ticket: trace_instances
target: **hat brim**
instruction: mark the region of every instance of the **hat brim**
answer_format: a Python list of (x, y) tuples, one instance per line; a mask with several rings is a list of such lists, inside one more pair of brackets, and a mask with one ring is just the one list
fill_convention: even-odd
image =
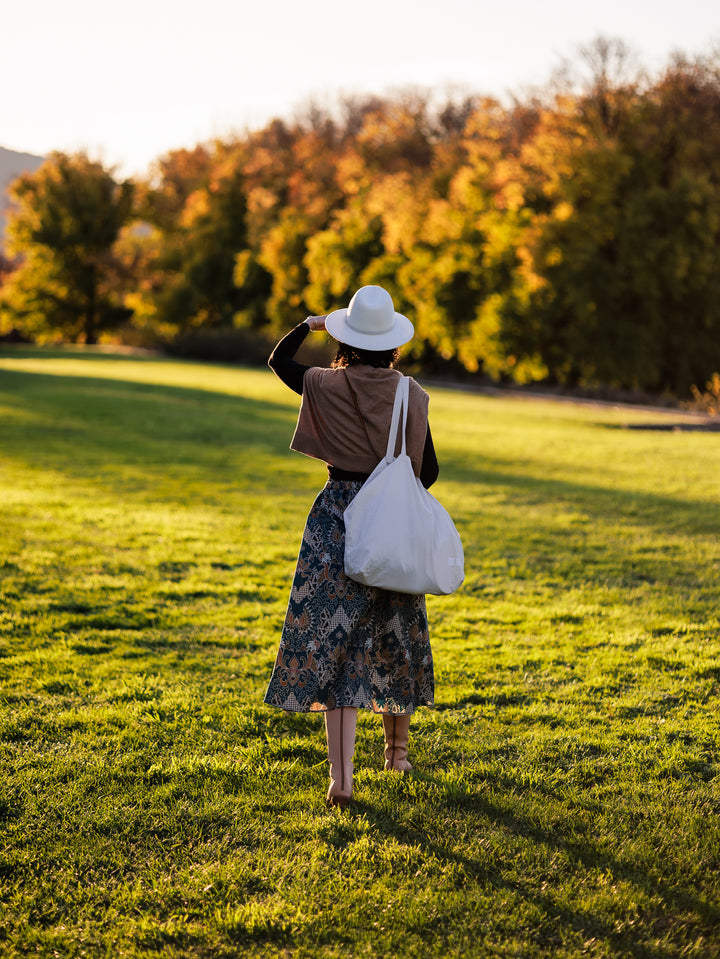
[(414, 335), (414, 327), (410, 320), (402, 314), (394, 312), (394, 322), (392, 328), (385, 332), (376, 334), (364, 333), (355, 330), (347, 324), (347, 307), (334, 311), (326, 316), (325, 327), (328, 333), (338, 341), (349, 346), (370, 351), (381, 351), (398, 348), (411, 340)]

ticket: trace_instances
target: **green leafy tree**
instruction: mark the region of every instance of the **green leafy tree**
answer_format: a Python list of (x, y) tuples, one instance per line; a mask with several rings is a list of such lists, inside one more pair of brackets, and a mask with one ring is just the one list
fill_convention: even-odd
[(524, 241), (532, 269), (525, 325), (507, 340), (509, 350), (539, 352), (553, 380), (565, 384), (598, 384), (686, 393), (694, 381), (703, 380), (720, 359), (720, 267), (716, 253), (720, 239), (720, 197), (717, 154), (718, 138), (707, 121), (720, 104), (720, 91), (709, 73), (682, 65), (643, 92), (626, 86), (613, 89), (603, 77), (571, 109), (559, 110), (543, 121), (527, 155), (526, 182), (538, 197)]
[(382, 238), (382, 220), (370, 212), (363, 200), (356, 200), (346, 208), (338, 211), (333, 217), (327, 229), (316, 234), (308, 239), (305, 261), (307, 268), (309, 281), (305, 291), (305, 300), (310, 310), (319, 314), (339, 305), (346, 305), (355, 290), (364, 284), (366, 272), (374, 261), (385, 253)]
[(102, 332), (115, 329), (127, 321), (132, 312), (123, 305), (122, 297), (127, 278), (115, 248), (120, 231), (131, 215), (134, 188), (130, 181), (116, 182), (112, 172), (83, 154), (71, 155), (55, 153), (38, 170), (15, 181), (10, 191), (12, 206), (8, 220), (8, 251), (19, 260), (19, 265), (2, 288), (2, 309), (8, 322), (39, 338), (60, 336), (93, 344)]
[(165, 157), (158, 165), (155, 181), (143, 187), (141, 212), (149, 228), (143, 235), (126, 244), (126, 249), (134, 247), (142, 263), (141, 279), (143, 288), (141, 314), (166, 337), (198, 327), (226, 327), (232, 325), (234, 315), (247, 302), (234, 280), (237, 253), (246, 247), (247, 240), (245, 183), (241, 163), (232, 149), (217, 144), (215, 150), (178, 151)]
[(396, 221), (403, 224), (405, 263), (398, 273), (404, 299), (414, 305), (418, 340), (412, 350), (425, 366), (450, 361), (472, 372), (489, 372), (494, 376), (503, 375), (512, 364), (497, 333), (500, 304), (509, 304), (517, 265), (515, 246), (521, 216), (512, 189), (508, 189), (508, 169), (517, 136), (512, 117), (493, 99), (477, 100), (463, 115), (462, 131), (451, 130), (439, 145), (430, 176), (412, 186), (404, 195), (396, 191)]
[[(266, 187), (250, 194), (250, 200), (253, 205), (256, 238), (250, 249), (239, 256), (236, 279), (247, 276), (246, 282), (252, 279), (252, 267), (263, 270), (271, 282), (271, 292), (265, 303), (265, 318), (278, 331), (296, 320), (300, 320), (308, 313), (305, 294), (309, 279), (306, 255), (310, 239), (325, 230), (334, 212), (342, 203), (343, 195), (338, 182), (335, 159), (339, 133), (334, 122), (315, 108), (310, 108), (305, 119), (301, 119), (293, 129), (286, 128), (286, 150), (273, 159), (272, 164), (287, 164), (285, 198), (285, 204), (279, 213), (269, 198)], [(271, 182), (271, 170), (266, 166), (264, 173), (266, 182)], [(264, 227), (260, 228), (263, 205), (265, 210)], [(256, 169), (256, 158), (252, 158), (252, 166)]]

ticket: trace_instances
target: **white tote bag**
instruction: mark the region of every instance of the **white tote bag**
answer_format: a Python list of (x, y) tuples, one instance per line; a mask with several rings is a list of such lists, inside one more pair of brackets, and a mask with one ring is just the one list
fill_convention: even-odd
[[(343, 514), (346, 531), (344, 564), (347, 577), (366, 585), (411, 594), (449, 594), (458, 589), (464, 578), (464, 556), (461, 540), (449, 514), (415, 476), (410, 458), (406, 452), (406, 430), (409, 396), (409, 379), (403, 376), (397, 387), (386, 454), (363, 485)], [(402, 408), (402, 442), (400, 454), (395, 458), (397, 434)]]

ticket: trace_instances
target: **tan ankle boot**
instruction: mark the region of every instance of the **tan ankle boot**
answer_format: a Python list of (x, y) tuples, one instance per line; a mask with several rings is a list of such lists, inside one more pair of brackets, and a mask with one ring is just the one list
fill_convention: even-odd
[(341, 708), (324, 712), (330, 771), (330, 784), (326, 801), (328, 806), (346, 807), (352, 796), (353, 758), (354, 751), (358, 708)]
[(385, 739), (385, 770), (396, 770), (404, 773), (412, 770), (412, 766), (407, 759), (408, 740), (411, 715), (404, 714), (398, 715), (390, 715), (384, 714), (383, 723)]

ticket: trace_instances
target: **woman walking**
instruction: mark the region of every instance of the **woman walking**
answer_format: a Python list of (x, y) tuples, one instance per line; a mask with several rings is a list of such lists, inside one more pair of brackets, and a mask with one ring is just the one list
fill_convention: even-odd
[[(401, 346), (413, 338), (412, 322), (395, 311), (389, 293), (379, 286), (366, 286), (357, 291), (348, 307), (325, 316), (309, 317), (279, 341), (269, 360), (270, 368), (303, 399), (291, 448), (327, 463), (329, 480), (313, 504), (304, 531), (277, 657), (264, 701), (287, 711), (324, 711), (330, 776), (327, 804), (344, 806), (351, 800), (357, 709), (366, 708), (382, 715), (385, 739), (385, 769), (406, 772), (412, 768), (406, 757), (411, 716), (417, 707), (433, 705), (434, 675), (424, 597), (368, 587), (348, 579), (344, 571), (344, 511), (385, 453), (399, 372), (393, 368)], [(406, 445), (415, 473), (427, 488), (437, 479), (438, 466), (427, 418), (428, 395), (411, 379)], [(331, 369), (301, 365), (292, 358), (311, 330), (327, 330), (339, 343)]]

